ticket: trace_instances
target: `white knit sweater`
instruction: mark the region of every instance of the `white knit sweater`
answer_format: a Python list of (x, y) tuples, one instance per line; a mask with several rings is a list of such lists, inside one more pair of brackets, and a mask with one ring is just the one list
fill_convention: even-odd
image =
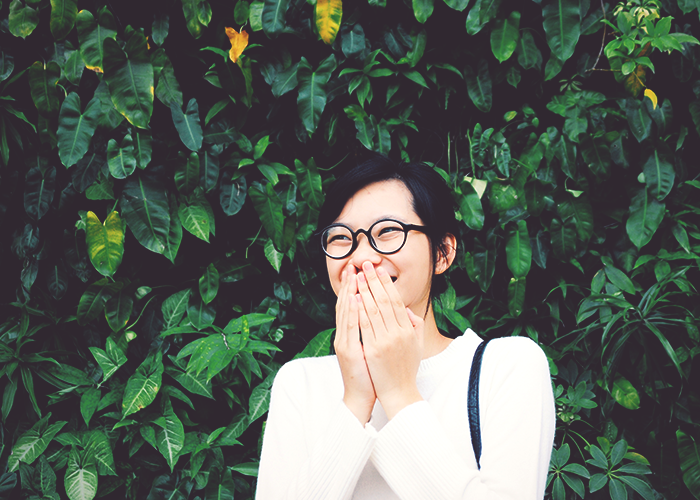
[(473, 355), (481, 339), (470, 329), (463, 336), (456, 339), (440, 354), (422, 361), (417, 376), (418, 389), (424, 399), (403, 409), (389, 423), (380, 403), (376, 403), (369, 423), (363, 426), (344, 404), (341, 373), (335, 356), (294, 360), (283, 366), (275, 379), (263, 443), (256, 500), (338, 500), (345, 499), (460, 500), (539, 500), (543, 498), (555, 427), (555, 411), (547, 359), (541, 349), (528, 338), (512, 337), (497, 339), (489, 343), (483, 355), (480, 385), (480, 412), (482, 443), (481, 470), (477, 468), (470, 437), (467, 407), (468, 380)]

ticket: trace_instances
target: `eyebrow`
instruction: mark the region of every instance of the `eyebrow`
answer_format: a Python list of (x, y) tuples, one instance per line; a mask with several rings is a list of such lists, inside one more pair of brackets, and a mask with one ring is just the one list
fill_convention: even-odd
[[(378, 217), (374, 219), (375, 220), (366, 227), (368, 227), (377, 222), (381, 220), (390, 219), (397, 220), (406, 224), (412, 224), (402, 217), (392, 214), (383, 215)], [(341, 220), (337, 220), (332, 223), (335, 224), (342, 224), (347, 226), (354, 230), (357, 228)]]

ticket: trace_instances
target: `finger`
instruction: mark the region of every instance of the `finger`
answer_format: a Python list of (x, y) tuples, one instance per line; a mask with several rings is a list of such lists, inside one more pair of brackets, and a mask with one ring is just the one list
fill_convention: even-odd
[[(385, 288), (385, 285), (377, 273), (377, 269), (369, 262), (363, 263), (363, 272), (367, 280), (368, 286), (371, 293), (384, 320), (385, 324), (389, 324), (398, 321), (397, 315), (392, 307), (391, 300)], [(385, 272), (383, 277), (391, 282), (391, 278)]]
[(347, 320), (348, 298), (347, 292), (350, 287), (349, 285), (350, 279), (348, 278), (347, 271), (344, 270), (341, 275), (341, 286), (339, 290), (336, 306), (336, 330), (335, 345), (346, 342), (345, 328)]
[(350, 343), (360, 343), (359, 314), (359, 309), (361, 305), (354, 294), (348, 297), (348, 305), (347, 330), (347, 341)]
[(376, 268), (376, 273), (380, 282), (381, 282), (388, 297), (390, 305), (397, 322), (402, 328), (407, 327), (412, 324), (407, 314), (405, 306), (399, 292), (389, 274), (382, 266)]
[(405, 307), (405, 310), (413, 328), (418, 328), (424, 321), (424, 320), (413, 312), (409, 307)]
[(372, 323), (369, 318), (364, 305), (363, 307), (364, 302), (360, 294), (356, 294), (356, 298), (358, 305), (358, 311), (359, 327), (365, 348), (374, 345), (376, 339), (376, 335)]
[[(370, 322), (375, 336), (379, 335), (383, 335), (387, 333), (386, 325), (376, 301), (369, 288), (365, 274), (362, 272), (358, 274), (358, 289), (360, 296), (361, 296), (365, 314)], [(362, 321), (362, 309), (359, 314)], [(360, 325), (362, 329), (362, 323)]]

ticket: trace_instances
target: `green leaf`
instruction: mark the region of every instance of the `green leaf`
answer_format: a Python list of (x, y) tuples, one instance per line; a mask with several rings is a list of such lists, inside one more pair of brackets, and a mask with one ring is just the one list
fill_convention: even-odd
[(170, 402), (169, 398), (165, 397), (162, 402), (161, 414), (164, 419), (164, 424), (156, 430), (156, 441), (159, 451), (163, 456), (170, 467), (172, 472), (179, 456), (179, 453), (184, 444), (185, 438), (184, 428), (182, 423), (175, 413)]
[(77, 14), (76, 23), (76, 28), (80, 45), (80, 53), (87, 68), (93, 71), (103, 72), (103, 58), (104, 52), (103, 47), (103, 43), (106, 38), (116, 39), (117, 28), (116, 23), (110, 11), (105, 6), (98, 11), (96, 19), (88, 10), (82, 10)]
[(12, 0), (9, 6), (9, 13), (8, 22), (10, 33), (16, 37), (20, 37), (25, 38), (31, 34), (39, 23), (39, 14), (37, 10), (25, 4), (20, 0)]
[(24, 207), (27, 214), (35, 220), (39, 220), (47, 213), (54, 198), (55, 191), (56, 171), (55, 167), (50, 167), (43, 172), (39, 166), (35, 166), (28, 171), (25, 178)]
[(651, 239), (661, 223), (665, 214), (665, 204), (658, 201), (650, 194), (648, 188), (641, 188), (631, 200), (630, 209), (630, 215), (626, 223), (626, 232), (630, 239), (639, 250), (648, 243)]
[(434, 6), (434, 0), (412, 0), (413, 9), (416, 20), (421, 24), (425, 23), (432, 14)]
[(629, 126), (632, 133), (639, 143), (648, 137), (651, 132), (651, 128), (652, 120), (642, 102), (633, 98), (628, 98), (626, 104), (626, 114)]
[(276, 38), (284, 29), (286, 25), (285, 18), (289, 5), (289, 0), (264, 0), (264, 4), (262, 12), (262, 29), (269, 38)]
[(114, 288), (111, 282), (107, 278), (103, 278), (87, 287), (80, 299), (77, 311), (77, 319), (79, 325), (84, 325), (90, 321), (98, 317), (104, 308), (107, 301), (113, 295)]
[(252, 392), (249, 401), (249, 409), (248, 413), (249, 417), (249, 422), (252, 423), (268, 411), (270, 400), (270, 389), (263, 383), (255, 388)]
[(117, 332), (126, 327), (131, 315), (133, 308), (133, 298), (123, 291), (118, 294), (107, 301), (105, 308), (105, 316), (108, 324), (113, 332)]
[(561, 219), (565, 224), (571, 222), (575, 224), (577, 236), (582, 241), (587, 242), (593, 233), (594, 227), (593, 210), (586, 196), (575, 197), (567, 192), (565, 199), (557, 205), (557, 211)]
[(148, 128), (153, 108), (154, 88), (154, 71), (147, 50), (146, 38), (139, 32), (134, 32), (128, 40), (123, 50), (113, 38), (105, 38), (103, 42), (104, 54), (103, 58), (104, 68), (104, 77), (107, 83), (112, 101), (116, 109), (133, 125), (140, 128)]
[(210, 225), (209, 216), (204, 205), (196, 201), (189, 205), (182, 203), (178, 209), (178, 215), (183, 228), (198, 238), (209, 243)]
[(74, 51), (69, 57), (64, 66), (64, 73), (68, 81), (74, 85), (79, 85), (85, 66), (79, 51)]
[(55, 40), (60, 41), (64, 39), (72, 29), (75, 23), (78, 11), (77, 6), (77, 0), (51, 0), (50, 30)]
[(460, 194), (454, 192), (459, 209), (459, 212), (465, 224), (470, 228), (478, 231), (482, 229), (484, 224), (484, 214), (482, 204), (478, 194), (471, 182), (464, 180), (459, 184)]
[(562, 224), (561, 220), (554, 218), (551, 223), (550, 226), (551, 245), (555, 255), (560, 260), (567, 261), (574, 252), (576, 244), (576, 231), (575, 224), (570, 220)]
[(249, 195), (262, 224), (267, 234), (273, 242), (278, 250), (282, 252), (286, 251), (284, 243), (284, 219), (282, 202), (274, 190), (273, 186), (269, 183), (264, 186), (256, 182), (252, 184), (248, 190)]
[[(36, 467), (32, 483), (33, 488), (46, 497), (53, 498), (52, 495), (56, 495), (56, 475), (45, 456), (41, 455)], [(0, 485), (0, 492), (2, 492), (2, 488)]]
[(152, 151), (152, 138), (151, 134), (139, 130), (135, 130), (136, 134), (132, 136), (134, 147), (134, 154), (138, 168), (145, 169), (151, 161)]
[[(658, 132), (661, 136), (665, 135), (673, 122), (673, 111), (670, 99), (664, 99), (663, 103), (654, 109), (652, 106), (646, 105), (647, 110), (651, 116), (654, 122), (657, 126)], [(649, 101), (646, 98), (645, 101)]]
[(127, 360), (127, 359), (123, 352), (111, 338), (107, 338), (106, 345), (106, 352), (98, 347), (89, 347), (89, 348), (103, 372), (103, 383), (113, 375)]
[(700, 450), (693, 436), (687, 434), (679, 429), (676, 434), (678, 445), (678, 451), (683, 481), (687, 488), (696, 498), (700, 498)]
[(620, 463), (624, 457), (627, 452), (628, 446), (625, 440), (620, 440), (614, 445), (611, 451), (610, 460), (610, 465), (614, 466)]
[(95, 388), (88, 388), (81, 397), (80, 404), (80, 411), (86, 424), (89, 428), (89, 423), (98, 405), (101, 398), (101, 393), (99, 389)]
[(175, 259), (181, 243), (183, 234), (182, 226), (178, 214), (178, 206), (174, 195), (170, 194), (169, 197), (169, 203), (170, 225), (163, 255), (169, 259), (173, 263), (175, 263)]
[(466, 9), (469, 3), (469, 0), (444, 0), (446, 5), (453, 9), (461, 12)]
[(353, 104), (344, 108), (346, 115), (354, 121), (357, 132), (356, 137), (366, 149), (373, 150), (374, 142), (375, 129), (372, 125), (370, 118), (366, 113), (362, 107), (356, 104)]
[(494, 23), (490, 38), (491, 49), (497, 60), (501, 63), (509, 59), (515, 51), (519, 35), (519, 25), (521, 14), (516, 11), (511, 11), (507, 19), (497, 19)]
[(150, 250), (157, 253), (164, 253), (166, 241), (167, 243), (170, 226), (170, 219), (168, 198), (165, 189), (161, 184), (148, 179), (131, 176), (125, 184), (120, 201), (120, 205), (124, 219), (134, 235), (141, 245)]
[(97, 271), (104, 276), (113, 276), (117, 269), (121, 263), (124, 251), (124, 228), (118, 212), (114, 211), (109, 214), (103, 224), (93, 212), (89, 211), (87, 214), (86, 231), (86, 239), (88, 254), (90, 260)]
[(617, 479), (624, 483), (633, 489), (638, 493), (646, 500), (655, 500), (656, 497), (653, 490), (647, 483), (640, 479), (632, 476), (628, 476), (618, 475)]
[(170, 372), (168, 373), (189, 392), (213, 399), (212, 386), (211, 382), (207, 380), (204, 374), (199, 375), (189, 372), (180, 371), (174, 372), (176, 371)]
[(106, 434), (100, 430), (96, 430), (89, 433), (85, 447), (85, 453), (91, 455), (96, 463), (98, 471), (100, 475), (108, 475), (117, 476), (117, 470), (114, 461), (112, 450), (112, 446)]
[(57, 63), (52, 61), (45, 65), (41, 62), (37, 61), (30, 66), (28, 73), (29, 86), (33, 102), (41, 115), (47, 117), (55, 114), (59, 109), (59, 97), (58, 90), (56, 86), (61, 73), (61, 69)]
[(643, 165), (643, 169), (645, 180), (649, 193), (656, 198), (656, 200), (661, 201), (672, 191), (675, 178), (675, 172), (673, 166), (670, 161), (669, 154), (662, 149), (656, 148), (648, 156)]
[(235, 486), (230, 469), (224, 467), (220, 473), (217, 471), (210, 473), (210, 477), (206, 486), (204, 500), (226, 500), (234, 498)]
[(531, 31), (528, 30), (524, 30), (517, 39), (516, 50), (518, 62), (523, 69), (540, 68), (542, 63), (542, 55), (536, 45)]
[(604, 269), (605, 274), (611, 283), (621, 290), (631, 294), (636, 294), (636, 291), (634, 285), (630, 279), (625, 275), (625, 273), (614, 267), (610, 265), (606, 265)]
[(109, 139), (107, 150), (107, 160), (109, 169), (112, 176), (117, 179), (124, 179), (131, 175), (136, 170), (137, 162), (134, 152), (133, 140), (131, 135), (127, 134), (122, 141), (120, 146), (115, 139)]
[(507, 291), (508, 303), (509, 314), (514, 317), (518, 317), (522, 313), (525, 301), (526, 283), (526, 277), (521, 277), (519, 278), (511, 278), (510, 282), (509, 282)]
[(182, 0), (182, 6), (187, 28), (193, 38), (197, 39), (202, 36), (205, 25), (199, 20), (199, 7), (201, 0)]
[(210, 263), (199, 280), (199, 291), (202, 299), (205, 304), (208, 304), (214, 300), (218, 292), (219, 286), (219, 274), (215, 266)]
[(489, 287), (495, 271), (495, 265), (497, 249), (497, 237), (494, 231), (489, 231), (486, 236), (486, 244), (484, 245), (480, 238), (475, 239), (473, 252), (471, 253), (472, 264), (467, 266), (470, 279), (478, 284), (482, 291), (486, 292)]
[(190, 293), (190, 289), (188, 288), (176, 293), (167, 298), (162, 304), (161, 308), (164, 323), (163, 330), (167, 330), (178, 326), (186, 311)]
[(485, 59), (481, 59), (478, 65), (478, 74), (475, 74), (470, 66), (467, 66), (465, 70), (465, 79), (467, 86), (468, 94), (477, 109), (485, 113), (490, 111), (492, 104), (492, 83), (488, 68), (488, 65)]
[(159, 12), (155, 14), (155, 18), (153, 22), (151, 31), (152, 35), (152, 39), (157, 45), (162, 46), (164, 42), (168, 35), (169, 27), (169, 17), (166, 13)]
[(191, 293), (188, 300), (187, 313), (189, 320), (195, 328), (201, 330), (213, 324), (216, 316), (216, 310), (213, 305), (204, 303), (196, 293)]
[(543, 8), (543, 25), (546, 35), (548, 44), (554, 56), (560, 61), (564, 62), (572, 56), (580, 35), (580, 31), (581, 17), (579, 3), (577, 0), (550, 0)]
[(49, 413), (34, 424), (30, 429), (20, 436), (12, 448), (12, 452), (8, 458), (7, 467), (9, 472), (13, 472), (17, 470), (20, 462), (30, 465), (44, 452), (53, 438), (63, 427), (68, 422), (62, 421), (47, 425), (52, 413)]
[(264, 253), (267, 259), (275, 270), (279, 273), (284, 255), (284, 254), (276, 250), (274, 245), (272, 241), (268, 239), (264, 247)]
[(635, 410), (640, 407), (640, 400), (638, 392), (632, 384), (625, 378), (620, 376), (614, 381), (611, 393), (614, 399), (622, 406), (628, 409)]
[(610, 478), (608, 485), (610, 494), (612, 500), (627, 500), (627, 491), (623, 483), (616, 479)]
[(100, 102), (94, 99), (89, 102), (84, 113), (81, 114), (81, 106), (80, 97), (74, 92), (68, 95), (62, 104), (59, 116), (59, 125), (57, 133), (59, 154), (61, 161), (66, 167), (70, 167), (79, 161), (87, 151), (96, 128), (101, 107)]
[(240, 211), (245, 202), (247, 191), (247, 187), (245, 177), (240, 177), (234, 180), (230, 178), (230, 175), (223, 175), (220, 184), (220, 191), (219, 196), (220, 204), (224, 213), (228, 216), (234, 215)]
[(324, 200), (324, 196), (322, 188), (322, 179), (319, 173), (314, 159), (310, 158), (306, 166), (300, 160), (295, 160), (295, 169), (297, 174), (298, 186), (304, 199), (310, 207), (319, 210), (323, 204)]
[(80, 453), (75, 447), (70, 452), (64, 481), (67, 497), (71, 500), (92, 500), (95, 496), (97, 492), (98, 480), (97, 468), (93, 457), (87, 452)]
[(316, 357), (330, 355), (330, 350), (331, 336), (335, 329), (327, 329), (317, 334), (307, 345), (301, 352), (294, 356), (294, 359), (308, 357)]
[(14, 58), (10, 55), (0, 51), (0, 82), (6, 80), (12, 73), (14, 69)]
[(589, 489), (591, 493), (592, 493), (601, 489), (607, 484), (608, 480), (607, 475), (603, 474), (595, 474), (590, 478), (589, 485)]
[(178, 80), (175, 75), (173, 67), (169, 59), (165, 55), (166, 61), (160, 73), (155, 91), (156, 96), (165, 106), (170, 107), (172, 103), (174, 103), (181, 108), (183, 104), (183, 97)]
[(176, 165), (174, 179), (176, 188), (183, 194), (190, 194), (196, 189), (199, 183), (200, 175), (200, 160), (198, 154), (195, 152), (191, 152), (187, 158), (179, 158)]
[[(299, 115), (305, 127), (308, 134), (312, 135), (318, 126), (321, 116), (326, 104), (327, 98), (326, 84), (337, 65), (336, 57), (332, 54), (319, 64), (318, 68), (314, 72), (306, 58), (302, 57), (297, 70), (297, 77), (299, 84), (299, 91), (297, 101)], [(269, 3), (274, 3), (276, 0), (266, 0), (266, 8)]]
[(360, 53), (365, 49), (365, 35), (362, 26), (358, 23), (351, 27), (347, 24), (343, 24), (340, 29), (341, 37), (341, 48), (344, 55), (348, 58), (352, 58), (360, 55)]
[(192, 151), (198, 151), (202, 145), (203, 133), (200, 123), (199, 110), (196, 98), (191, 98), (187, 106), (186, 112), (183, 113), (180, 106), (173, 102), (170, 104), (173, 121), (180, 137), (184, 145)]
[(127, 382), (122, 403), (122, 420), (128, 416), (139, 411), (152, 403), (156, 396), (162, 384), (162, 374), (164, 369), (162, 361), (162, 353), (159, 352), (155, 355), (149, 356), (137, 369)]
[(524, 278), (528, 273), (530, 269), (532, 257), (532, 251), (530, 243), (530, 239), (525, 220), (519, 220), (516, 224), (511, 226), (508, 232), (506, 244), (506, 249), (507, 265), (515, 278)]

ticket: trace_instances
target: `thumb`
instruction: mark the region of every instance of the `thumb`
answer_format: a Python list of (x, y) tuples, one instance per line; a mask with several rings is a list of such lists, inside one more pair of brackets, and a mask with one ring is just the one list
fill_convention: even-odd
[(415, 314), (409, 307), (405, 307), (410, 321), (413, 327), (413, 328), (417, 328), (423, 324), (423, 319)]

